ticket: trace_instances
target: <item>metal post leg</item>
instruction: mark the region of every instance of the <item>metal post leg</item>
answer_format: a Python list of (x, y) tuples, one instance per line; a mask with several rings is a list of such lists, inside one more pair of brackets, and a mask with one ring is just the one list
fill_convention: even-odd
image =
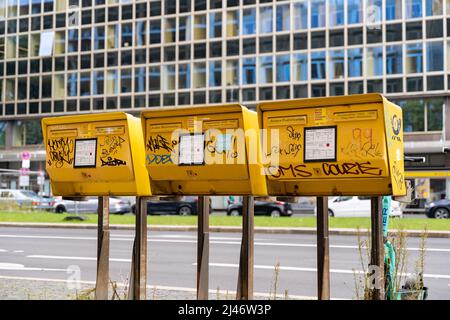
[(243, 199), (243, 221), (241, 250), (239, 267), (238, 284), (236, 300), (249, 300), (253, 299), (253, 280), (254, 258), (254, 198), (251, 196), (245, 196)]
[(371, 259), (370, 263), (373, 269), (371, 270), (375, 270), (375, 282), (373, 283), (373, 287), (370, 291), (370, 299), (375, 300), (384, 300), (384, 249), (382, 221), (382, 197), (372, 197), (371, 200)]
[(330, 300), (330, 277), (329, 254), (329, 235), (328, 202), (328, 197), (317, 197), (317, 259), (318, 293), (318, 300)]
[(109, 247), (110, 241), (109, 218), (109, 196), (100, 196), (98, 199), (98, 228), (97, 251), (97, 273), (96, 277), (95, 300), (108, 300), (109, 275)]
[(209, 225), (210, 203), (210, 196), (199, 196), (198, 207), (199, 210), (198, 215), (198, 224), (197, 257), (197, 300), (208, 300), (209, 280)]
[(147, 197), (137, 197), (136, 202), (136, 233), (133, 248), (132, 263), (130, 280), (129, 300), (146, 300), (147, 272)]

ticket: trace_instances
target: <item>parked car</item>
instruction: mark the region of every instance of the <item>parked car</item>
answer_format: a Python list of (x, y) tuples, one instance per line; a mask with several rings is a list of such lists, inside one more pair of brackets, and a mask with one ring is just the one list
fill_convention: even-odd
[(425, 205), (425, 213), (428, 218), (446, 219), (450, 218), (450, 200), (448, 199), (441, 199), (436, 201), (428, 202)]
[(45, 210), (49, 211), (53, 210), (54, 201), (54, 197), (48, 197), (38, 196), (35, 192), (30, 190), (12, 189), (0, 189), (0, 202), (5, 206), (15, 206), (21, 209)]
[[(192, 215), (198, 215), (198, 207), (197, 205), (198, 201), (198, 197), (194, 196), (182, 196), (180, 200), (172, 197), (162, 197), (158, 200), (149, 200), (147, 203), (147, 214), (152, 215), (185, 215), (183, 216)], [(136, 212), (135, 203), (132, 206), (132, 212), (135, 213)]]
[[(279, 201), (265, 201), (255, 200), (254, 209), (254, 215), (263, 215), (275, 217), (284, 216), (291, 216), (293, 213), (291, 204), (287, 202)], [(227, 215), (231, 216), (235, 216), (242, 215), (242, 211), (243, 207), (242, 203), (238, 203), (234, 204), (230, 204), (227, 209)]]
[[(82, 201), (67, 200), (60, 197), (58, 197), (54, 205), (54, 211), (57, 213), (96, 213), (98, 210), (98, 197), (88, 197), (86, 200)], [(127, 213), (131, 211), (130, 201), (114, 197), (109, 197), (109, 209), (111, 214), (123, 214)]]
[[(328, 205), (328, 212), (330, 216), (337, 217), (370, 217), (371, 213), (371, 202), (370, 197), (356, 196), (341, 196), (329, 200)], [(397, 201), (391, 200), (391, 207), (390, 216), (397, 217), (402, 217), (403, 213), (402, 212), (401, 204)]]

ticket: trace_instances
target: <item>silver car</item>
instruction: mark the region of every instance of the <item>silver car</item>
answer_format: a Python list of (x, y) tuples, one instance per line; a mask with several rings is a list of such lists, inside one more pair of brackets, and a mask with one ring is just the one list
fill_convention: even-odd
[(0, 206), (3, 208), (9, 208), (10, 210), (17, 209), (24, 209), (43, 210), (52, 211), (54, 207), (54, 199), (51, 197), (38, 196), (35, 192), (30, 190), (12, 189), (0, 189)]
[[(57, 197), (54, 206), (54, 211), (57, 213), (97, 213), (98, 207), (98, 197), (88, 197), (86, 200), (82, 201), (65, 200), (60, 197)], [(109, 208), (111, 214), (123, 214), (131, 212), (131, 206), (129, 201), (122, 199), (114, 197), (109, 197)]]

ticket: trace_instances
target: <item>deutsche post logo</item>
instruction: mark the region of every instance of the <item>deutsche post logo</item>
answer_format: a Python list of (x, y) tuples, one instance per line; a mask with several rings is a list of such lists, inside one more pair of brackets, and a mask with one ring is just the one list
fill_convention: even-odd
[(397, 117), (398, 116), (394, 114), (392, 117), (391, 122), (391, 124), (394, 135), (392, 138), (397, 140), (400, 141), (400, 138), (398, 136), (401, 130), (402, 122), (401, 118)]

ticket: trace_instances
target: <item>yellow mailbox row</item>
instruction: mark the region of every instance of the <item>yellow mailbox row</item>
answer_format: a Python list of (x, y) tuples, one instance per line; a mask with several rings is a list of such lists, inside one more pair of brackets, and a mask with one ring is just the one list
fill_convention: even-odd
[(44, 118), (42, 125), (47, 154), (47, 168), (52, 184), (54, 194), (66, 196), (103, 195), (160, 195), (181, 194), (204, 195), (376, 195), (388, 194), (401, 196), (406, 193), (403, 163), (403, 137), (401, 108), (391, 103), (378, 93), (343, 97), (304, 99), (260, 104), (255, 113), (240, 105), (232, 105), (178, 108), (155, 108), (142, 112), (140, 119), (124, 113), (112, 113)]

